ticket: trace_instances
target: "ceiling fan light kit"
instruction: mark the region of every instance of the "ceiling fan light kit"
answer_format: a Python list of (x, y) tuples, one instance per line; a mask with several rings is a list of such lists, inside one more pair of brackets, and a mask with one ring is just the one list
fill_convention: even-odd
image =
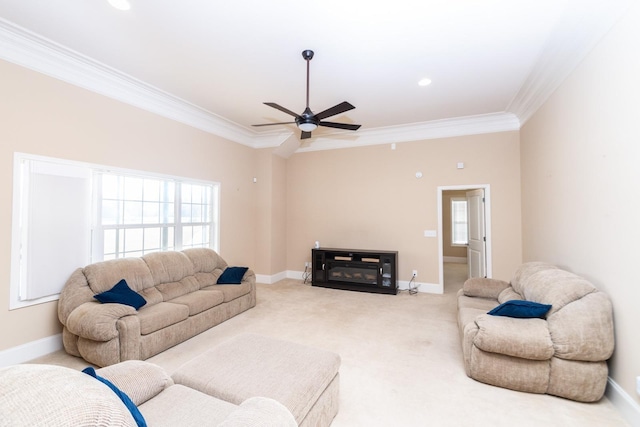
[(259, 124), (252, 126), (266, 126), (288, 124), (296, 124), (301, 131), (301, 135), (300, 139), (306, 139), (311, 137), (311, 132), (321, 126), (355, 131), (360, 128), (360, 125), (323, 121), (323, 119), (354, 109), (355, 107), (346, 101), (336, 105), (315, 115), (309, 107), (309, 77), (310, 61), (314, 55), (313, 50), (305, 50), (301, 53), (307, 64), (306, 101), (306, 108), (302, 114), (297, 114), (275, 103), (269, 102), (265, 102), (264, 104), (281, 111), (294, 117), (295, 122), (287, 122)]

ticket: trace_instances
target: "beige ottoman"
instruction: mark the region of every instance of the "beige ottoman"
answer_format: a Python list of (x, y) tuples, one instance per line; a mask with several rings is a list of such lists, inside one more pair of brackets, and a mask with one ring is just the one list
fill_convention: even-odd
[(175, 382), (193, 388), (210, 395), (234, 404), (239, 404), (250, 397), (259, 396), (267, 397), (277, 400), (289, 409), (300, 426), (329, 426), (338, 411), (339, 375), (340, 356), (331, 352), (256, 334), (244, 334), (235, 337), (217, 346), (180, 367), (172, 376)]

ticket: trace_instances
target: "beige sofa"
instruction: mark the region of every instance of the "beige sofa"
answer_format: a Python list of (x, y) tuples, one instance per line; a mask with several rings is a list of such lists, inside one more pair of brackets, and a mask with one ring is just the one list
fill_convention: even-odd
[[(2, 391), (0, 395), (0, 425), (13, 426), (137, 426), (136, 421), (121, 399), (108, 386), (87, 374), (68, 368), (51, 365), (36, 365), (24, 364), (0, 369), (0, 383)], [(238, 405), (210, 396), (186, 386), (175, 384), (170, 376), (159, 366), (143, 361), (128, 361), (97, 370), (97, 375), (108, 380), (128, 396), (138, 409), (147, 425), (157, 427), (222, 426), (227, 427), (264, 426), (292, 427), (297, 425), (293, 416), (285, 406), (272, 399), (264, 397), (251, 397)]]
[[(466, 372), (469, 377), (485, 383), (520, 391), (551, 394), (578, 401), (591, 402), (601, 399), (606, 386), (608, 372), (607, 361), (614, 350), (614, 332), (611, 303), (608, 297), (583, 278), (545, 263), (526, 263), (519, 267), (510, 283), (492, 279), (468, 279), (458, 294), (458, 324), (461, 337)], [(489, 315), (488, 311), (509, 300), (524, 300), (551, 305), (550, 311), (542, 318), (519, 318)]]
[[(108, 366), (122, 361), (135, 359), (144, 360), (194, 336), (256, 305), (255, 275), (252, 270), (247, 270), (240, 284), (217, 285), (218, 279), (228, 265), (213, 249), (195, 248), (182, 251), (158, 252), (149, 254), (139, 258), (125, 258), (95, 263), (76, 270), (71, 276), (62, 290), (58, 305), (58, 317), (63, 326), (63, 342), (65, 350), (70, 354), (81, 357), (98, 366)], [(109, 290), (121, 280), (125, 279), (129, 287), (147, 301), (138, 311), (130, 305), (98, 302), (93, 296)]]

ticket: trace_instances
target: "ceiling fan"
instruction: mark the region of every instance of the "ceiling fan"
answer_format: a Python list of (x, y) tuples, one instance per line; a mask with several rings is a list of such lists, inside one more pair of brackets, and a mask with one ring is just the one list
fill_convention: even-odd
[(346, 101), (336, 105), (319, 113), (315, 114), (309, 109), (309, 63), (315, 53), (311, 50), (305, 50), (301, 53), (307, 64), (306, 106), (303, 113), (299, 115), (275, 103), (269, 102), (265, 102), (264, 104), (288, 114), (295, 118), (294, 122), (269, 123), (252, 125), (257, 127), (261, 126), (265, 126), (289, 124), (296, 124), (301, 131), (301, 135), (300, 139), (306, 139), (311, 137), (311, 132), (319, 126), (350, 130), (356, 131), (361, 125), (350, 124), (324, 121), (323, 119), (354, 109), (355, 107)]

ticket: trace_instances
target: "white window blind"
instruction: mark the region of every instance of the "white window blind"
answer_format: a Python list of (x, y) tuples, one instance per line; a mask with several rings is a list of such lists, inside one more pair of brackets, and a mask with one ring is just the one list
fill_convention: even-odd
[(84, 266), (89, 262), (91, 203), (91, 172), (88, 168), (68, 163), (21, 157), (16, 159), (15, 164), (16, 169), (14, 186), (18, 185), (19, 203), (16, 213), (20, 238), (15, 244), (19, 263), (17, 275), (19, 283), (17, 297), (18, 303), (31, 302), (43, 302), (58, 294), (72, 271), (79, 266)]

